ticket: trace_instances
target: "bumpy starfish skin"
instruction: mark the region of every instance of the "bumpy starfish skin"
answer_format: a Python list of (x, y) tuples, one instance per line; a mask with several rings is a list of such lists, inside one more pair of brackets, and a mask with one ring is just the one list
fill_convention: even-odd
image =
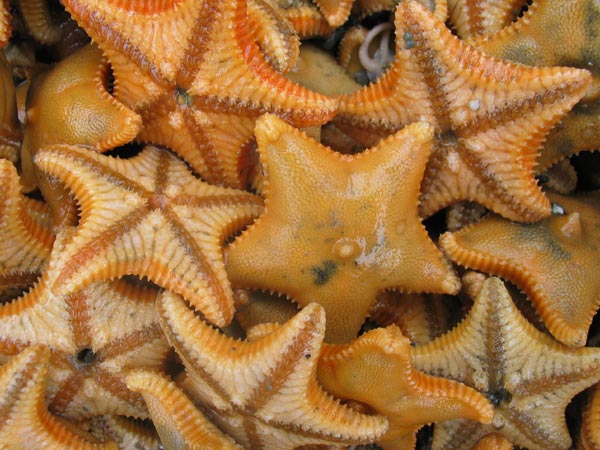
[(566, 195), (574, 192), (577, 186), (577, 173), (569, 159), (564, 159), (559, 161), (548, 169), (540, 176), (544, 178), (544, 187), (560, 194)]
[(49, 4), (47, 0), (17, 0), (17, 4), (27, 29), (33, 38), (38, 42), (44, 45), (51, 45), (56, 43), (60, 40), (61, 36), (59, 25), (55, 21), (52, 16), (49, 9)]
[(52, 289), (59, 289), (63, 292), (73, 292), (94, 281), (131, 274), (147, 277), (157, 284), (180, 293), (212, 322), (220, 327), (229, 323), (233, 316), (233, 298), (221, 256), (221, 242), (230, 234), (246, 224), (262, 211), (262, 200), (258, 197), (242, 191), (209, 185), (194, 177), (187, 166), (168, 151), (149, 146), (136, 156), (125, 160), (102, 155), (74, 146), (55, 146), (41, 149), (36, 156), (36, 164), (45, 172), (56, 177), (70, 189), (79, 203), (81, 215), (77, 234), (61, 256), (62, 271)]
[(513, 445), (508, 440), (498, 433), (493, 433), (482, 437), (472, 449), (473, 450), (513, 450)]
[(566, 1), (544, 0), (534, 0), (526, 13), (519, 20), (495, 34), (474, 39), (471, 43), (491, 55), (532, 66), (545, 66), (564, 65), (589, 69), (594, 77), (583, 100), (588, 101), (600, 99), (600, 35), (597, 30), (600, 25), (600, 6), (595, 0), (576, 0)]
[(472, 38), (479, 35), (486, 35), (496, 33), (513, 21), (524, 4), (524, 0), (448, 0), (449, 20), (461, 38)]
[(250, 342), (233, 339), (225, 336), (196, 317), (179, 296), (165, 292), (158, 301), (159, 316), (165, 333), (184, 363), (188, 377), (184, 388), (195, 401), (201, 403), (216, 424), (235, 438), (237, 442), (248, 448), (291, 449), (304, 445), (337, 445), (373, 442), (387, 430), (387, 422), (383, 417), (360, 414), (340, 404), (321, 389), (316, 378), (316, 367), (325, 331), (325, 314), (321, 306), (314, 303), (304, 308), (293, 318), (270, 333)]
[(354, 0), (314, 0), (320, 10), (331, 27), (336, 27), (341, 25), (348, 19)]
[(387, 416), (390, 422), (389, 431), (376, 442), (387, 450), (414, 450), (417, 430), (427, 423), (457, 419), (471, 419), (489, 423), (493, 416), (493, 409), (488, 400), (476, 391), (462, 384), (447, 379), (429, 376), (414, 370), (411, 359), (410, 342), (401, 332), (399, 328), (393, 325), (386, 328), (380, 328), (361, 335), (358, 339), (347, 345), (325, 345), (321, 353), (317, 371), (318, 379), (325, 389), (339, 398), (359, 401), (372, 407), (377, 413)]
[(567, 405), (576, 394), (600, 380), (600, 348), (568, 348), (536, 329), (520, 314), (500, 279), (491, 278), (486, 281), (467, 317), (453, 330), (428, 344), (413, 348), (414, 367), (432, 375), (449, 377), (475, 388), (488, 397), (494, 405), (495, 414), (490, 426), (460, 419), (436, 424), (432, 450), (470, 449), (481, 437), (491, 432), (499, 432), (515, 445), (532, 450), (566, 450), (572, 444), (563, 414)]
[(597, 231), (600, 224), (600, 192), (596, 192), (570, 197), (549, 194), (552, 201), (564, 208), (564, 215), (556, 215), (535, 224), (519, 224), (494, 216), (487, 217), (478, 223), (455, 233), (447, 233), (440, 238), (440, 243), (448, 255), (456, 262), (467, 267), (506, 278), (521, 288), (532, 301), (550, 333), (558, 340), (568, 345), (585, 346), (589, 326), (600, 304), (600, 282), (597, 276), (597, 269), (600, 262), (600, 236)]
[(118, 446), (120, 450), (160, 450), (164, 449), (156, 432), (152, 426), (142, 421), (121, 416), (111, 415), (104, 415), (100, 416), (95, 416), (91, 418), (77, 423), (89, 433), (96, 437), (102, 442), (109, 442), (114, 441)]
[(246, 185), (243, 147), (252, 137), (253, 124), (258, 115), (266, 111), (277, 113), (298, 126), (320, 125), (333, 117), (337, 104), (335, 100), (312, 92), (291, 82), (279, 74), (268, 64), (255, 41), (247, 21), (245, 0), (197, 2), (193, 0), (143, 5), (135, 1), (117, 2), (98, 0), (65, 0), (65, 6), (105, 52), (111, 62), (115, 79), (114, 95), (142, 115), (144, 126), (138, 140), (166, 145), (178, 153), (207, 181), (241, 187)]
[(590, 78), (585, 71), (568, 68), (531, 68), (499, 61), (471, 48), (451, 35), (450, 31), (425, 8), (414, 1), (401, 3), (396, 10), (396, 60), (379, 81), (340, 100), (340, 114), (335, 121), (353, 136), (369, 145), (376, 139), (416, 120), (428, 121), (434, 125), (439, 136), (423, 180), (420, 211), (423, 218), (458, 200), (473, 200), (512, 220), (535, 221), (550, 214), (550, 203), (537, 185), (533, 172), (538, 151), (548, 131), (584, 93)]
[[(398, 3), (404, 1), (411, 1), (409, 0), (355, 0), (354, 7), (354, 12), (360, 17), (364, 17), (377, 12), (384, 11), (393, 11)], [(435, 14), (435, 16), (442, 21), (446, 21), (448, 10), (448, 4), (447, 0), (416, 0)]]
[(161, 438), (163, 446), (168, 449), (199, 448), (210, 450), (243, 450), (220, 431), (199, 411), (179, 388), (170, 380), (155, 372), (137, 370), (127, 376), (127, 387), (143, 395), (156, 428)]
[(0, 295), (13, 288), (22, 289), (31, 286), (39, 277), (49, 257), (54, 239), (54, 235), (45, 226), (38, 223), (29, 209), (24, 197), (21, 193), (21, 186), (16, 169), (10, 161), (0, 159)]
[(590, 390), (588, 402), (584, 409), (577, 449), (578, 450), (600, 450), (600, 385), (598, 385)]
[(318, 8), (307, 0), (296, 0), (290, 5), (284, 8), (283, 13), (287, 21), (289, 22), (300, 38), (305, 38), (324, 37), (332, 33), (334, 29), (329, 24)]
[(327, 313), (327, 342), (345, 343), (355, 338), (379, 290), (391, 288), (420, 292), (456, 293), (459, 282), (448, 263), (429, 239), (417, 213), (417, 198), (421, 174), (427, 159), (432, 136), (432, 128), (426, 123), (413, 124), (375, 147), (357, 155), (345, 155), (334, 152), (311, 139), (275, 116), (267, 115), (258, 120), (255, 133), (265, 177), (265, 213), (226, 249), (226, 267), (232, 283), (239, 286), (281, 292), (303, 306), (315, 301), (323, 305)]
[(106, 90), (108, 65), (101, 52), (95, 45), (88, 45), (56, 65), (50, 71), (40, 75), (34, 79), (28, 93), (27, 108), (27, 120), (21, 150), (21, 165), (23, 176), (23, 182), (27, 190), (31, 190), (38, 185), (51, 209), (55, 225), (74, 222), (75, 211), (69, 194), (65, 188), (37, 171), (33, 164), (33, 158), (41, 146), (56, 144), (79, 144), (98, 151), (104, 151), (131, 141), (138, 133), (141, 127), (141, 117), (115, 100)]
[[(117, 444), (111, 443), (93, 443), (86, 439), (83, 432), (78, 432), (74, 426), (66, 423), (51, 414), (47, 411), (44, 398), (45, 387), (51, 351), (42, 345), (36, 345), (23, 350), (0, 368), (0, 439), (1, 447), (14, 450), (37, 449), (60, 450), (68, 449), (89, 450), (118, 450)], [(10, 447), (5, 447), (4, 444), (10, 444)]]
[[(77, 419), (99, 414), (117, 414), (135, 417), (148, 417), (142, 397), (128, 390), (125, 385), (123, 372), (134, 367), (162, 368), (166, 360), (169, 347), (157, 322), (154, 306), (156, 291), (131, 286), (121, 281), (97, 283), (84, 290), (68, 295), (55, 295), (49, 289), (55, 279), (56, 267), (53, 259), (41, 280), (30, 292), (8, 304), (0, 305), (0, 361), (33, 344), (43, 344), (49, 347), (53, 353), (48, 386), (51, 410), (67, 417)], [(53, 252), (53, 258), (62, 251), (73, 234), (73, 229), (65, 229), (57, 238)]]
[(11, 66), (4, 55), (4, 51), (0, 50), (0, 157), (4, 158), (16, 163), (18, 158), (18, 150), (21, 137), (21, 133), (17, 113), (16, 90), (12, 75), (12, 71)]

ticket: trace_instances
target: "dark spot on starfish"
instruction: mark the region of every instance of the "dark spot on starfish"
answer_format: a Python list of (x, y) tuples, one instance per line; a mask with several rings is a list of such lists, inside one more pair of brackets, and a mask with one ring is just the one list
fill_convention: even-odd
[(307, 360), (311, 358), (311, 354), (309, 353), (308, 353), (304, 355), (305, 359), (307, 359)]
[(414, 40), (413, 39), (413, 34), (408, 31), (406, 31), (403, 35), (404, 44), (406, 49), (408, 50), (413, 48), (416, 44)]
[(96, 359), (96, 355), (93, 351), (93, 350), (88, 348), (84, 348), (77, 353), (76, 357), (77, 361), (80, 366), (87, 366), (93, 363)]
[(175, 90), (175, 95), (177, 104), (181, 106), (189, 107), (193, 104), (193, 99), (191, 95), (189, 95), (187, 91), (183, 88), (177, 87)]
[(494, 391), (483, 393), (493, 405), (497, 407), (502, 403), (506, 403), (511, 402), (512, 396), (505, 388), (501, 387)]
[(331, 260), (324, 260), (320, 266), (314, 266), (310, 269), (313, 276), (313, 283), (320, 286), (326, 284), (337, 269), (337, 263)]

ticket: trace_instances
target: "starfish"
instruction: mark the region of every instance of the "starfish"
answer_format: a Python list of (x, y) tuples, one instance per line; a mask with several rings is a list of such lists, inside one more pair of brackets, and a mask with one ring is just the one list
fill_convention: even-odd
[(399, 328), (393, 325), (388, 327), (376, 329), (362, 335), (350, 344), (344, 345), (325, 345), (320, 354), (317, 373), (319, 381), (327, 391), (339, 398), (358, 401), (371, 407), (378, 413), (387, 416), (390, 423), (388, 432), (376, 442), (387, 450), (413, 450), (416, 443), (416, 432), (424, 425), (434, 422), (457, 419), (470, 419), (489, 423), (493, 416), (493, 408), (487, 399), (476, 391), (460, 383), (442, 378), (426, 375), (414, 369), (411, 358), (410, 341), (403, 336)]
[(91, 285), (84, 290), (67, 295), (53, 294), (49, 289), (56, 277), (56, 256), (61, 253), (74, 234), (74, 228), (65, 228), (57, 237), (48, 268), (36, 286), (22, 297), (0, 307), (0, 360), (7, 358), (34, 344), (43, 344), (50, 348), (53, 354), (49, 376), (50, 408), (54, 412), (73, 419), (79, 419), (100, 414), (116, 414), (144, 418), (148, 416), (142, 398), (125, 387), (124, 371), (136, 367), (162, 368), (170, 349), (157, 322), (154, 306), (156, 290), (132, 286), (123, 281), (102, 282)]
[(225, 250), (226, 269), (233, 284), (240, 287), (273, 290), (284, 294), (302, 306), (315, 301), (323, 305), (327, 313), (327, 342), (344, 343), (354, 339), (375, 300), (378, 291), (390, 288), (420, 292), (456, 293), (460, 285), (450, 266), (429, 238), (417, 214), (418, 192), (423, 169), (427, 160), (432, 137), (432, 127), (425, 123), (417, 123), (394, 135), (377, 146), (358, 155), (345, 155), (333, 152), (273, 115), (265, 115), (258, 120), (255, 133), (265, 177), (265, 213)]
[(143, 395), (164, 447), (169, 449), (190, 448), (213, 450), (242, 450), (242, 448), (225, 435), (199, 411), (175, 383), (159, 373), (149, 371), (137, 370), (127, 375), (127, 385), (130, 389)]
[(9, 160), (15, 164), (18, 159), (18, 150), (21, 139), (21, 131), (17, 114), (16, 91), (12, 76), (12, 69), (3, 52), (0, 48), (0, 157)]
[(575, 169), (568, 158), (560, 160), (539, 176), (540, 180), (543, 180), (545, 188), (549, 189), (560, 194), (567, 195), (574, 192), (577, 186), (578, 177)]
[(335, 28), (329, 25), (326, 19), (316, 6), (307, 0), (295, 0), (288, 5), (284, 6), (282, 12), (284, 16), (301, 39), (314, 38), (319, 37), (324, 38), (331, 34)]
[(16, 4), (25, 25), (30, 35), (39, 43), (48, 46), (56, 43), (60, 40), (61, 36), (60, 28), (56, 21), (51, 15), (48, 2), (45, 0), (17, 0)]
[[(360, 19), (372, 14), (383, 11), (393, 11), (399, 2), (406, 1), (408, 0), (356, 0), (353, 9)], [(448, 0), (416, 0), (431, 11), (442, 21), (446, 20), (448, 12)]]
[(524, 0), (448, 0), (449, 20), (459, 36), (464, 39), (469, 38), (473, 38), (480, 35), (491, 35), (511, 24), (517, 16), (524, 4)]
[(600, 348), (569, 348), (559, 343), (549, 336), (539, 331), (524, 318), (514, 304), (502, 281), (497, 278), (489, 278), (485, 282), (466, 318), (453, 330), (425, 345), (414, 347), (412, 352), (415, 368), (430, 374), (454, 379), (474, 388), (489, 398), (494, 406), (494, 417), (490, 426), (462, 419), (436, 424), (432, 450), (470, 449), (481, 437), (493, 432), (500, 433), (513, 444), (531, 450), (568, 450), (571, 442), (564, 415), (566, 406), (576, 394), (600, 380)]
[(596, 230), (600, 225), (600, 192), (595, 192), (571, 197), (549, 194), (551, 200), (564, 209), (564, 213), (554, 215), (535, 224), (519, 224), (505, 220), (497, 216), (490, 216), (477, 223), (457, 232), (444, 234), (440, 239), (440, 244), (451, 259), (464, 266), (505, 278), (516, 285), (526, 293), (538, 312), (550, 333), (558, 340), (568, 345), (585, 346), (589, 326), (600, 304), (600, 282), (596, 278), (597, 268), (600, 263), (600, 238)]
[(68, 425), (62, 420), (47, 411), (45, 403), (45, 387), (50, 363), (51, 353), (49, 349), (41, 345), (35, 345), (21, 351), (0, 368), (0, 385), (2, 389), (0, 393), (0, 443), (9, 443), (12, 450), (38, 449), (61, 450), (68, 448), (84, 450), (118, 450), (116, 443), (93, 443), (87, 439), (83, 431), (78, 431), (72, 424)]
[(27, 190), (31, 190), (38, 184), (53, 213), (56, 226), (73, 221), (74, 212), (72, 207), (68, 192), (54, 181), (37, 172), (33, 165), (33, 158), (41, 147), (54, 144), (77, 144), (103, 152), (131, 141), (138, 133), (141, 127), (141, 117), (115, 100), (107, 91), (107, 78), (108, 64), (98, 47), (92, 44), (84, 47), (34, 79), (28, 93), (27, 110), (27, 120), (21, 150), (21, 164), (23, 175), (23, 182)]
[(35, 162), (44, 172), (57, 178), (71, 190), (81, 209), (81, 217), (76, 234), (61, 256), (62, 269), (52, 288), (64, 293), (74, 292), (95, 281), (131, 274), (148, 278), (157, 284), (181, 294), (210, 321), (218, 326), (224, 326), (233, 318), (233, 298), (221, 256), (221, 242), (260, 213), (262, 209), (262, 200), (257, 196), (235, 189), (212, 186), (196, 178), (185, 164), (167, 151), (149, 145), (136, 156), (128, 159), (115, 158), (92, 152), (77, 146), (50, 146), (38, 151)]
[(513, 446), (511, 442), (498, 433), (491, 433), (481, 438), (471, 450), (513, 450)]
[(142, 421), (138, 419), (134, 419), (115, 415), (94, 416), (94, 417), (75, 423), (79, 426), (102, 442), (109, 442), (114, 441), (121, 450), (160, 450), (162, 447), (159, 437), (154, 428), (149, 420)]
[(268, 111), (278, 114), (298, 127), (322, 124), (332, 118), (337, 106), (336, 100), (310, 91), (291, 82), (275, 71), (264, 58), (248, 25), (246, 0), (197, 2), (192, 0), (164, 3), (141, 3), (136, 1), (108, 2), (101, 0), (65, 0), (65, 7), (104, 51), (111, 63), (115, 79), (114, 95), (142, 116), (144, 126), (137, 140), (165, 145), (179, 154), (208, 182), (236, 187), (246, 187), (245, 153), (242, 149), (251, 139), (255, 120), (262, 113)]
[(574, 0), (568, 1), (534, 0), (522, 17), (511, 25), (494, 34), (479, 37), (470, 41), (471, 44), (494, 56), (532, 66), (546, 66), (563, 65), (583, 68), (592, 72), (592, 81), (583, 99), (586, 103), (600, 98), (600, 35), (597, 31), (600, 26), (600, 6), (593, 0)]
[(313, 0), (316, 4), (330, 26), (337, 27), (343, 24), (348, 19), (354, 0)]
[(274, 448), (285, 450), (304, 445), (344, 445), (373, 442), (387, 430), (387, 420), (382, 417), (361, 414), (339, 403), (322, 390), (316, 379), (316, 367), (325, 331), (325, 312), (316, 302), (304, 308), (290, 320), (270, 333), (250, 342), (229, 338), (205, 323), (190, 310), (181, 297), (166, 291), (159, 299), (157, 306), (165, 334), (181, 358), (186, 368), (187, 380), (183, 385), (184, 391), (209, 414), (214, 422), (243, 446), (251, 448)]
[(590, 390), (587, 404), (584, 409), (578, 443), (577, 450), (596, 450), (600, 449), (600, 383)]
[(531, 68), (494, 59), (460, 41), (424, 7), (412, 0), (398, 4), (395, 17), (396, 35), (396, 60), (378, 81), (353, 94), (340, 97), (340, 113), (335, 120), (342, 129), (366, 145), (419, 119), (433, 123), (438, 137), (423, 180), (420, 210), (421, 217), (427, 217), (442, 208), (459, 200), (475, 201), (512, 220), (534, 221), (550, 215), (550, 204), (537, 184), (532, 172), (539, 149), (548, 131), (583, 95), (591, 76), (584, 71), (570, 68)]
[(40, 277), (50, 255), (54, 239), (53, 233), (45, 226), (36, 220), (35, 213), (30, 208), (31, 201), (26, 201), (26, 197), (21, 194), (21, 187), (16, 168), (9, 160), (0, 159), (0, 297), (11, 297), (10, 293), (28, 288)]

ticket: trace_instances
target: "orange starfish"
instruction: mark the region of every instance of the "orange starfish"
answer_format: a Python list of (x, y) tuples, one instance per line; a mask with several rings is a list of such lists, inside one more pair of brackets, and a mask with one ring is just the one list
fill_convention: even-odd
[(140, 367), (161, 368), (165, 363), (169, 349), (157, 320), (154, 308), (156, 290), (134, 287), (122, 281), (97, 283), (84, 290), (67, 295), (54, 294), (49, 288), (56, 279), (56, 256), (63, 252), (66, 244), (72, 237), (75, 231), (66, 227), (57, 238), (51, 261), (41, 280), (30, 292), (8, 304), (0, 305), (0, 358), (4, 359), (34, 344), (44, 344), (52, 350), (51, 368), (49, 373), (50, 407), (52, 411), (70, 418), (78, 419), (100, 414), (115, 414), (146, 418), (148, 414), (141, 396), (126, 389), (123, 372), (131, 368)]
[(497, 431), (515, 445), (532, 450), (566, 450), (572, 445), (564, 414), (567, 405), (576, 394), (600, 380), (600, 348), (568, 348), (536, 329), (521, 314), (514, 304), (502, 281), (496, 278), (489, 278), (484, 284), (466, 318), (450, 332), (425, 345), (414, 347), (412, 353), (415, 367), (429, 374), (448, 377), (473, 387), (489, 398), (494, 406), (494, 417), (490, 426), (463, 419), (436, 424), (432, 450), (447, 450), (470, 449), (481, 437)]
[(41, 146), (56, 144), (77, 144), (99, 151), (105, 151), (131, 141), (139, 132), (141, 125), (141, 117), (115, 100), (107, 91), (107, 78), (108, 64), (97, 47), (92, 44), (81, 49), (55, 66), (49, 71), (35, 77), (29, 90), (27, 102), (27, 120), (21, 150), (21, 164), (25, 188), (30, 191), (38, 184), (53, 213), (56, 226), (74, 221), (75, 212), (71, 206), (72, 202), (67, 191), (54, 180), (49, 179), (36, 171), (33, 165), (33, 158)]
[(148, 407), (151, 416), (161, 438), (162, 444), (167, 449), (192, 448), (211, 450), (243, 450), (240, 446), (235, 444), (232, 439), (226, 436), (198, 410), (180, 389), (173, 382), (156, 372), (138, 370), (129, 374), (127, 378), (127, 387), (143, 395)]
[(348, 19), (354, 0), (313, 0), (316, 4), (331, 27), (337, 27), (343, 24)]
[(21, 186), (16, 169), (10, 161), (0, 159), (0, 297), (11, 297), (15, 290), (19, 291), (30, 287), (39, 277), (50, 255), (54, 237), (47, 227), (37, 221), (35, 216), (35, 212), (30, 210), (30, 203), (21, 193)]
[(429, 153), (433, 130), (427, 123), (418, 123), (410, 126), (371, 149), (357, 155), (345, 155), (333, 152), (273, 115), (265, 115), (258, 120), (255, 132), (265, 178), (265, 213), (226, 249), (226, 267), (232, 283), (240, 286), (280, 292), (303, 306), (315, 301), (323, 305), (327, 313), (327, 342), (345, 343), (355, 338), (379, 290), (392, 288), (411, 291), (454, 293), (459, 289), (459, 282), (448, 263), (430, 240), (417, 214), (419, 184)]
[(196, 316), (177, 295), (166, 292), (158, 299), (158, 310), (165, 333), (186, 366), (187, 378), (183, 386), (188, 395), (205, 410), (219, 427), (235, 438), (237, 442), (248, 448), (263, 448), (292, 449), (304, 445), (344, 445), (373, 442), (387, 430), (387, 421), (384, 417), (360, 414), (334, 400), (319, 385), (316, 378), (316, 367), (325, 331), (325, 314), (321, 306), (315, 303), (304, 308), (290, 320), (269, 333), (251, 342), (232, 339), (209, 326)]
[(309, 0), (296, 0), (285, 6), (282, 12), (284, 16), (301, 39), (320, 37), (326, 37), (334, 31), (334, 27), (330, 26), (326, 19), (316, 6), (312, 4)]
[(291, 82), (278, 73), (268, 64), (255, 41), (248, 24), (245, 0), (199, 2), (192, 0), (163, 3), (141, 3), (136, 1), (64, 0), (65, 6), (104, 51), (111, 62), (115, 79), (114, 95), (141, 115), (144, 125), (138, 140), (163, 144), (177, 152), (206, 180), (212, 183), (241, 187), (246, 185), (244, 154), (241, 148), (252, 139), (252, 130), (256, 117), (266, 111), (278, 114), (297, 126), (322, 124), (332, 118), (337, 105), (335, 100), (310, 91)]
[(4, 158), (16, 163), (18, 159), (18, 151), (21, 139), (21, 131), (17, 113), (16, 90), (12, 75), (12, 69), (3, 52), (0, 48), (0, 157)]
[(555, 215), (535, 224), (519, 224), (494, 216), (487, 217), (478, 223), (455, 233), (447, 233), (440, 238), (440, 243), (448, 255), (455, 261), (464, 266), (506, 278), (521, 288), (528, 296), (535, 306), (550, 333), (558, 340), (568, 345), (585, 346), (589, 326), (600, 303), (600, 281), (597, 276), (597, 269), (600, 262), (600, 237), (596, 231), (600, 225), (600, 191), (574, 197), (567, 197), (549, 193), (550, 200), (564, 209), (564, 213)]
[(209, 185), (196, 178), (185, 164), (167, 151), (150, 146), (134, 157), (127, 159), (114, 158), (73, 146), (52, 146), (38, 151), (36, 163), (43, 171), (59, 179), (72, 191), (80, 206), (81, 216), (76, 235), (61, 255), (61, 272), (51, 289), (66, 293), (77, 291), (92, 282), (132, 274), (148, 278), (159, 285), (180, 293), (217, 326), (224, 326), (233, 318), (233, 299), (221, 257), (221, 242), (262, 212), (262, 200), (258, 197), (242, 191)]
[(508, 440), (498, 433), (492, 433), (487, 435), (480, 439), (472, 449), (473, 450), (511, 450), (515, 447)]
[(403, 336), (399, 328), (393, 325), (386, 328), (379, 328), (362, 335), (358, 339), (347, 345), (325, 345), (321, 353), (317, 371), (318, 379), (325, 389), (339, 398), (355, 400), (372, 407), (377, 413), (387, 416), (390, 422), (389, 431), (376, 442), (387, 450), (413, 450), (416, 442), (416, 432), (424, 425), (434, 422), (457, 419), (470, 419), (489, 423), (493, 416), (493, 409), (488, 400), (476, 391), (460, 383), (442, 378), (429, 376), (415, 370), (412, 363), (410, 349), (410, 341)]
[(589, 391), (588, 402), (583, 413), (581, 426), (577, 449), (578, 450), (600, 450), (600, 384)]
[[(3, 448), (14, 450), (36, 449), (59, 450), (69, 449), (90, 450), (118, 450), (116, 443), (91, 443), (91, 437), (71, 424), (67, 424), (47, 411), (45, 403), (45, 387), (51, 353), (47, 348), (41, 345), (36, 345), (22, 351), (0, 368), (0, 384), (2, 388), (0, 394), (0, 442)], [(11, 444), (5, 448), (4, 444)]]
[(10, 38), (12, 31), (12, 27), (11, 23), (12, 19), (10, 12), (10, 7), (7, 0), (2, 0), (0, 3), (0, 48), (4, 47)]
[(548, 131), (584, 94), (590, 77), (585, 71), (568, 68), (531, 68), (499, 61), (471, 48), (452, 35), (450, 31), (425, 8), (414, 1), (400, 3), (396, 11), (396, 60), (378, 82), (340, 99), (340, 114), (335, 120), (345, 131), (367, 144), (416, 120), (424, 120), (434, 124), (438, 138), (422, 184), (420, 212), (425, 218), (443, 207), (459, 200), (475, 201), (512, 220), (535, 221), (550, 214), (550, 203), (537, 185), (533, 170), (539, 149)]

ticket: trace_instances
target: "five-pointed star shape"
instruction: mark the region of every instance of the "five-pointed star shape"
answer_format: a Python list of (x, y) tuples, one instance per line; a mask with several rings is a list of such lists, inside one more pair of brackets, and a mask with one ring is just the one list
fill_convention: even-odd
[(375, 83), (340, 99), (339, 113), (334, 120), (341, 128), (367, 145), (372, 145), (373, 141), (416, 120), (428, 121), (434, 125), (437, 139), (423, 179), (420, 212), (423, 218), (450, 204), (460, 200), (475, 201), (512, 220), (534, 221), (550, 215), (550, 203), (538, 186), (533, 172), (537, 156), (547, 132), (583, 95), (591, 77), (586, 71), (570, 68), (532, 68), (497, 60), (469, 46), (452, 35), (443, 22), (436, 18), (425, 8), (413, 0), (398, 4), (395, 17), (396, 37), (395, 61), (384, 75)]
[(489, 278), (484, 284), (466, 318), (453, 330), (425, 345), (414, 347), (412, 353), (415, 367), (427, 373), (460, 381), (476, 389), (489, 398), (494, 405), (495, 414), (491, 424), (486, 425), (462, 419), (436, 424), (432, 450), (469, 449), (483, 436), (492, 432), (499, 432), (514, 444), (532, 450), (568, 450), (571, 442), (564, 415), (566, 406), (576, 394), (600, 380), (600, 348), (570, 348), (561, 344), (548, 335), (539, 331), (523, 317), (513, 302), (502, 281), (497, 278)]
[(72, 293), (95, 281), (114, 278), (129, 274), (148, 278), (157, 284), (181, 294), (213, 323), (219, 326), (225, 326), (233, 317), (233, 298), (222, 260), (221, 242), (262, 211), (262, 201), (259, 197), (239, 190), (212, 186), (196, 178), (185, 164), (167, 151), (149, 145), (134, 157), (127, 159), (115, 158), (92, 152), (77, 146), (54, 146), (41, 149), (36, 156), (36, 163), (42, 170), (63, 182), (72, 192), (80, 206), (81, 215), (76, 234), (61, 255), (61, 272), (51, 288), (57, 292)]
[(281, 292), (303, 306), (315, 301), (323, 305), (327, 313), (327, 338), (329, 342), (345, 343), (355, 338), (379, 291), (394, 287), (404, 291), (456, 293), (460, 284), (447, 261), (429, 238), (417, 214), (419, 184), (429, 154), (433, 130), (426, 122), (411, 125), (373, 148), (357, 155), (344, 155), (330, 150), (273, 115), (267, 115), (258, 120), (255, 132), (265, 178), (265, 213), (225, 250), (226, 268), (233, 285)]
[(50, 350), (42, 345), (36, 345), (25, 349), (10, 359), (7, 363), (0, 367), (0, 384), (2, 388), (0, 392), (0, 445), (9, 444), (11, 450), (39, 449), (56, 450), (62, 450), (67, 448), (85, 450), (118, 450), (117, 445), (113, 442), (101, 444), (92, 442), (84, 437), (85, 433), (78, 430), (73, 424), (68, 425), (62, 420), (47, 411), (45, 401), (45, 391), (51, 355)]
[(277, 113), (298, 127), (321, 124), (331, 119), (338, 104), (334, 99), (315, 93), (289, 81), (272, 68), (261, 53), (248, 22), (246, 0), (223, 1), (219, 0), (160, 2), (85, 0), (64, 0), (65, 7), (105, 52), (111, 63), (115, 79), (114, 95), (141, 115), (144, 124), (138, 140), (165, 145), (179, 154), (208, 182), (236, 187), (245, 187), (246, 161), (242, 147), (251, 140), (254, 121), (263, 112)]
[(34, 216), (35, 212), (29, 210), (29, 203), (21, 192), (21, 185), (16, 169), (10, 161), (0, 158), (0, 296), (10, 296), (9, 292), (30, 287), (40, 276), (51, 252), (54, 236), (48, 229), (37, 221)]
[(144, 397), (151, 417), (159, 435), (163, 446), (168, 449), (191, 448), (189, 449), (200, 448), (208, 450), (242, 450), (242, 448), (225, 435), (211, 422), (196, 407), (177, 386), (174, 382), (156, 372), (137, 370), (127, 376), (127, 386), (132, 390), (139, 393)]
[(290, 320), (273, 331), (250, 342), (229, 338), (207, 324), (194, 314), (180, 297), (165, 291), (158, 300), (157, 306), (163, 330), (185, 365), (187, 376), (182, 384), (184, 391), (209, 414), (214, 423), (244, 446), (250, 448), (273, 448), (288, 450), (304, 445), (345, 445), (373, 442), (387, 430), (387, 420), (381, 416), (361, 414), (341, 404), (322, 389), (316, 378), (316, 367), (325, 331), (325, 314), (321, 306), (315, 303), (304, 308)]
[(411, 358), (410, 341), (403, 335), (398, 327), (393, 325), (386, 328), (378, 328), (362, 335), (350, 344), (342, 345), (325, 345), (319, 358), (317, 373), (319, 381), (327, 391), (339, 398), (355, 400), (370, 406), (378, 413), (387, 416), (390, 422), (389, 431), (376, 442), (387, 450), (413, 450), (416, 443), (416, 433), (422, 426), (434, 422), (457, 419), (470, 419), (489, 423), (493, 416), (493, 409), (488, 400), (476, 391), (460, 383), (447, 379), (426, 375), (414, 369)]
[(38, 284), (22, 297), (0, 306), (0, 362), (6, 359), (31, 345), (42, 344), (52, 350), (51, 367), (49, 371), (50, 410), (73, 419), (79, 419), (101, 414), (115, 414), (141, 418), (148, 417), (145, 405), (140, 395), (132, 392), (126, 387), (124, 379), (126, 370), (138, 367), (162, 369), (170, 349), (158, 324), (154, 306), (157, 290), (129, 285), (123, 281), (98, 282), (83, 290), (66, 295), (53, 294), (49, 287), (56, 280), (57, 270), (56, 257), (63, 252), (74, 233), (74, 229), (65, 228), (57, 237), (48, 266)]
[(556, 339), (568, 345), (579, 346), (585, 345), (590, 324), (600, 304), (600, 281), (597, 276), (600, 263), (600, 190), (589, 193), (571, 197), (548, 193), (550, 199), (564, 210), (564, 214), (556, 214), (535, 224), (519, 224), (494, 216), (490, 216), (475, 224), (455, 233), (446, 233), (440, 239), (440, 243), (451, 259), (464, 266), (505, 278), (515, 284), (527, 294), (550, 332)]

